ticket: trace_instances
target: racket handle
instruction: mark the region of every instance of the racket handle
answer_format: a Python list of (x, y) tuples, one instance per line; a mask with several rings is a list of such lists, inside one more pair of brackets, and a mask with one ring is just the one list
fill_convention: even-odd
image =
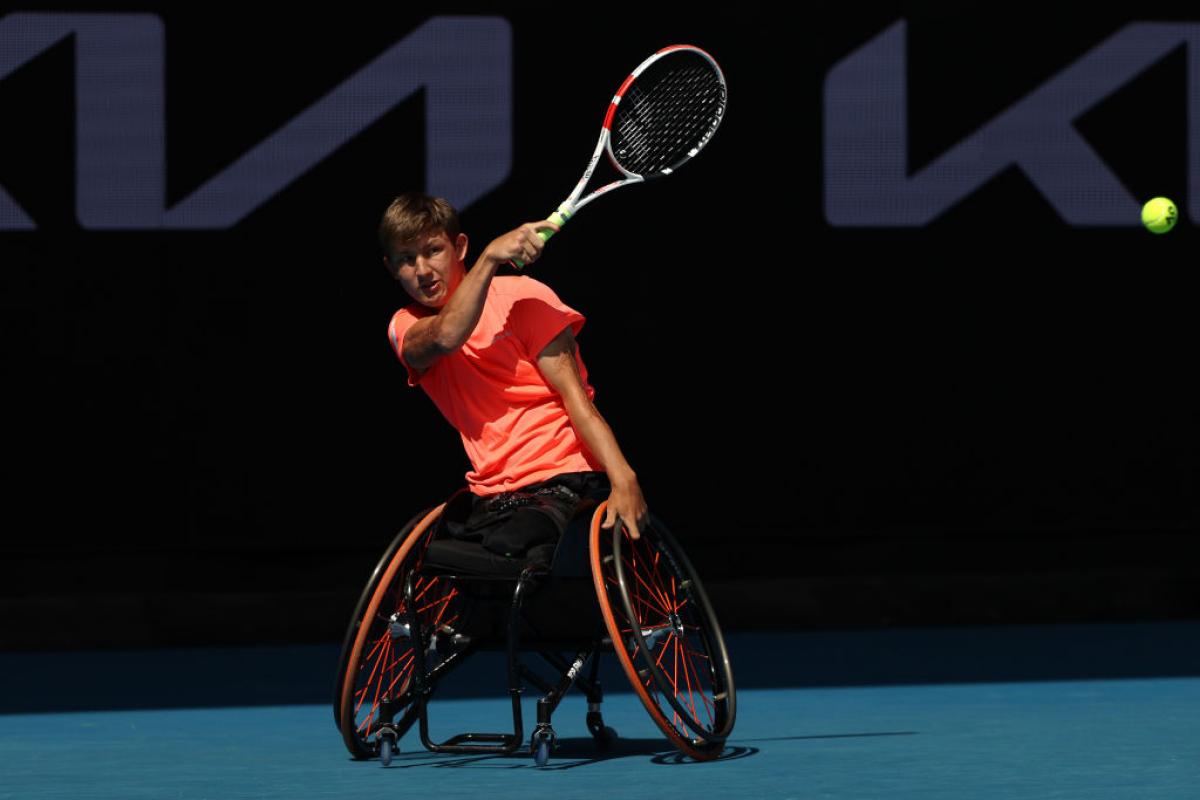
[[(561, 205), (557, 210), (550, 215), (547, 219), (561, 228), (570, 219), (571, 213)], [(547, 241), (557, 232), (551, 229), (538, 230), (539, 237), (544, 241)], [(512, 262), (519, 270), (524, 267), (525, 263), (515, 258)]]

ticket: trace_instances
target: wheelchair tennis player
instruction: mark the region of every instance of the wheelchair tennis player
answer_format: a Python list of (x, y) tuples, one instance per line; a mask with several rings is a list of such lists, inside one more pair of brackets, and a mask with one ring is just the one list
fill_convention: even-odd
[[(415, 301), (394, 312), (388, 337), (413, 386), (420, 385), (460, 434), (473, 468), (463, 489), (441, 504), (416, 515), (396, 536), (369, 580), (347, 630), (334, 693), (334, 715), (346, 746), (356, 759), (379, 757), (386, 767), (405, 732), (419, 722), (421, 743), (434, 752), (511, 754), (524, 743), (521, 696), (525, 684), (543, 690), (529, 751), (543, 767), (557, 741), (550, 717), (568, 690), (577, 685), (588, 698), (587, 728), (601, 748), (616, 740), (600, 714), (599, 653), (612, 651), (652, 719), (679, 751), (700, 761), (719, 757), (734, 723), (736, 706), (731, 668), (719, 626), (694, 569), (660, 520), (649, 514), (636, 476), (599, 411), (574, 339), (585, 319), (544, 284), (524, 276), (496, 276), (497, 267), (511, 261), (534, 263), (544, 249), (540, 230), (558, 230), (551, 221), (524, 224), (489, 243), (469, 272), (465, 267), (468, 244), (453, 208), (443, 200), (412, 192), (393, 200), (379, 224), (385, 267)], [(437, 744), (429, 737), (428, 702), (440, 681), (477, 650), (506, 650), (513, 733), (463, 733)], [(532, 650), (556, 671), (548, 681), (520, 660), (524, 650)]]

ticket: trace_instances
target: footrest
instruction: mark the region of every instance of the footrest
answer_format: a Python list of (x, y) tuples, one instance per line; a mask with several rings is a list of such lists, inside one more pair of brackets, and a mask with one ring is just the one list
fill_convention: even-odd
[(429, 748), (435, 752), (456, 753), (501, 753), (508, 754), (514, 752), (523, 744), (523, 740), (518, 738), (512, 734), (492, 733), (463, 733), (454, 736), (440, 744), (433, 745)]

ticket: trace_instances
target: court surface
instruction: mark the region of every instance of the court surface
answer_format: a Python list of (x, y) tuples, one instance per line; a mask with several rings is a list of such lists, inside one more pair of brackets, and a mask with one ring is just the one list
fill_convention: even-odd
[[(4, 713), (0, 717), (0, 798), (260, 798), (361, 797), (383, 792), (447, 797), (590, 796), (641, 797), (1190, 798), (1200, 796), (1200, 665), (1195, 644), (1200, 625), (1186, 622), (1135, 625), (735, 635), (729, 638), (739, 682), (737, 725), (724, 758), (700, 765), (677, 757), (614, 672), (605, 673), (605, 719), (622, 737), (613, 750), (598, 753), (585, 729), (583, 697), (571, 694), (554, 715), (560, 744), (547, 769), (537, 770), (528, 756), (440, 756), (424, 752), (412, 730), (391, 766), (353, 761), (344, 750), (327, 701), (317, 701), (319, 679), (308, 684), (296, 674), (325, 679), (337, 647), (114, 653), (2, 654)], [(511, 726), (507, 700), (489, 688), (497, 679), (481, 665), (451, 697), (432, 703), (431, 734), (438, 739), (463, 731), (503, 730)], [(278, 691), (306, 702), (264, 705)], [(534, 718), (533, 698), (526, 694), (526, 737)]]

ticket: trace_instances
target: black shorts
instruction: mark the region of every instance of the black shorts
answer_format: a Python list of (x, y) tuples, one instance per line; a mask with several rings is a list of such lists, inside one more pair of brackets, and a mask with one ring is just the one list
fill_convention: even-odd
[(605, 500), (612, 490), (605, 472), (576, 472), (561, 474), (547, 480), (495, 495), (479, 496), (463, 490), (451, 498), (443, 515), (443, 528), (445, 535), (458, 540), (477, 542), (485, 549), (498, 555), (515, 558), (524, 556), (533, 547), (557, 542), (569, 522), (584, 503)]

